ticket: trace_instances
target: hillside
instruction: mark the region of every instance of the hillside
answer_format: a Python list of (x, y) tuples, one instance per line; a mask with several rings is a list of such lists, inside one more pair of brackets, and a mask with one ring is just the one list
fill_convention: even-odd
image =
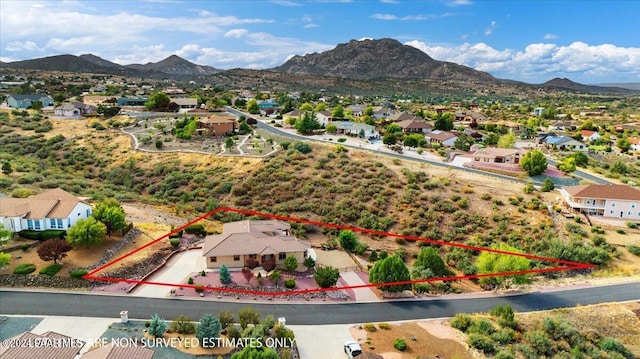
[(614, 93), (614, 92), (621, 93), (633, 93), (638, 91), (627, 88), (612, 86), (608, 86), (586, 85), (574, 82), (569, 79), (565, 78), (555, 78), (540, 85), (540, 87), (545, 88), (550, 88), (562, 90), (568, 90), (589, 93), (607, 93), (605, 92)]
[(496, 83), (496, 79), (487, 73), (475, 70), (471, 68), (453, 63), (434, 60), (421, 50), (402, 44), (396, 40), (387, 38), (378, 40), (352, 40), (348, 43), (340, 44), (333, 49), (328, 51), (301, 56), (295, 56), (280, 66), (271, 70), (292, 74), (323, 75), (350, 79), (365, 80), (382, 78), (454, 81)]
[(138, 64), (125, 65), (126, 68), (135, 69), (139, 71), (156, 72), (173, 75), (185, 75), (189, 76), (198, 75), (212, 75), (221, 71), (209, 66), (203, 66), (197, 65), (176, 55), (172, 55), (167, 58), (156, 63), (150, 62), (144, 65)]

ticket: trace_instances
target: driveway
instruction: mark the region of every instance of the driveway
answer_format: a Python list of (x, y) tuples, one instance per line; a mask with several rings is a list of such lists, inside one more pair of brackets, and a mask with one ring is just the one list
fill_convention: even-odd
[(346, 358), (342, 347), (347, 340), (354, 340), (348, 329), (353, 325), (345, 324), (339, 325), (303, 326), (296, 325), (288, 326), (295, 333), (296, 341), (302, 359), (320, 359), (333, 358), (335, 359)]
[[(206, 263), (204, 258), (200, 249), (195, 249), (176, 254), (172, 256), (168, 263), (159, 270), (147, 278), (146, 281), (162, 283), (179, 283), (184, 282), (186, 278), (195, 272), (199, 272), (206, 268)], [(171, 287), (156, 285), (141, 284), (134, 289), (131, 294), (140, 297), (164, 297), (168, 296)]]

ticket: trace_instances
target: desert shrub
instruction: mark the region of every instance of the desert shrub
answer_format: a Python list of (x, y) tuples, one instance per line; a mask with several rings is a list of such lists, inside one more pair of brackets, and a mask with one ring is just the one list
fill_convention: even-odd
[(498, 322), (501, 326), (505, 327), (514, 328), (517, 326), (514, 313), (512, 307), (508, 305), (503, 306), (499, 305), (490, 310), (490, 314), (498, 318)]
[(21, 246), (20, 244), (20, 249), (24, 251), (26, 251), (30, 248), (32, 247), (28, 244), (22, 244)]
[(88, 271), (83, 269), (77, 269), (70, 272), (70, 276), (74, 278), (81, 278), (88, 273)]
[(508, 351), (503, 350), (496, 353), (496, 354), (494, 358), (497, 359), (515, 359), (515, 358), (514, 354)]
[(609, 353), (617, 353), (628, 359), (635, 358), (634, 354), (622, 344), (616, 340), (611, 338), (606, 338), (600, 342), (600, 348), (605, 351)]
[(170, 240), (170, 244), (175, 248), (179, 246), (180, 244), (180, 240), (181, 242), (180, 238), (171, 238)]
[(307, 143), (300, 141), (296, 141), (294, 144), (294, 148), (301, 153), (306, 154), (311, 152), (312, 150), (311, 146)]
[(626, 226), (631, 229), (636, 229), (638, 228), (638, 224), (634, 222), (626, 222)]
[(291, 278), (290, 279), (286, 279), (284, 282), (285, 288), (290, 289), (291, 289), (295, 288), (296, 284), (295, 279)]
[(459, 330), (463, 332), (466, 332), (471, 325), (472, 325), (473, 321), (470, 315), (461, 313), (459, 313), (454, 316), (450, 321), (451, 326), (454, 328)]
[(512, 329), (508, 328), (503, 328), (498, 331), (492, 334), (491, 337), (492, 339), (502, 345), (510, 343), (514, 341), (516, 332)]
[(221, 324), (221, 328), (226, 328), (231, 324), (235, 323), (235, 318), (231, 312), (227, 310), (222, 311), (218, 313), (218, 318)]
[(390, 323), (383, 322), (378, 324), (378, 327), (383, 330), (390, 330), (391, 328), (389, 324)]
[(239, 339), (241, 336), (242, 335), (239, 328), (235, 325), (234, 326), (233, 324), (226, 327), (225, 328), (226, 334), (229, 339)]
[(484, 200), (491, 200), (492, 198), (491, 194), (487, 193), (485, 193), (481, 195), (481, 199)]
[(404, 351), (407, 349), (407, 345), (404, 339), (403, 339), (397, 338), (399, 339), (395, 339), (393, 343), (394, 348), (400, 351)]
[(194, 287), (195, 292), (200, 293), (202, 293), (204, 290), (204, 286), (201, 284), (196, 284), (195, 289)]
[(640, 246), (631, 245), (627, 245), (626, 247), (628, 251), (632, 254), (637, 255), (635, 256), (640, 256)]
[(543, 329), (552, 339), (556, 340), (565, 339), (569, 340), (570, 339), (577, 334), (576, 329), (570, 324), (564, 320), (560, 319), (554, 319), (549, 317), (543, 318)]
[(616, 233), (624, 235), (627, 234), (625, 233), (627, 232), (622, 229), (616, 229)]
[(468, 329), (469, 333), (473, 333), (484, 334), (489, 335), (495, 332), (495, 328), (491, 322), (483, 318), (482, 318), (475, 321), (470, 325)]
[(40, 270), (39, 273), (39, 274), (53, 276), (58, 273), (62, 266), (62, 265), (58, 263), (46, 267)]
[(364, 326), (365, 331), (370, 332), (376, 332), (377, 330), (376, 326), (374, 324), (370, 323), (366, 323)]
[(588, 235), (586, 231), (580, 226), (576, 224), (571, 223), (567, 223), (565, 226), (565, 229), (570, 233), (579, 234), (577, 235), (583, 236), (583, 237)]
[(289, 142), (284, 141), (280, 143), (280, 148), (281, 146), (283, 150), (287, 150), (289, 147), (290, 146), (290, 142)]
[(605, 230), (600, 227), (596, 226), (595, 227), (591, 227), (590, 231), (592, 232), (590, 233), (601, 234), (605, 234)]
[(31, 264), (24, 263), (19, 265), (14, 269), (13, 274), (29, 274), (35, 271), (36, 269), (35, 265)]
[(196, 325), (192, 322), (190, 318), (184, 315), (180, 315), (179, 317), (175, 318), (172, 322), (170, 326), (170, 330), (177, 333), (182, 334), (191, 334), (195, 333)]
[(486, 354), (490, 354), (495, 352), (495, 345), (491, 338), (486, 335), (481, 334), (477, 333), (470, 333), (468, 341), (469, 345), (474, 348), (484, 352)]
[(190, 225), (189, 226), (185, 228), (185, 232), (189, 234), (194, 234), (200, 236), (205, 236), (207, 233), (203, 224), (199, 223), (194, 224)]
[(552, 347), (551, 341), (543, 331), (539, 330), (530, 331), (525, 333), (525, 338), (532, 348), (536, 351), (538, 355), (549, 355), (551, 351)]

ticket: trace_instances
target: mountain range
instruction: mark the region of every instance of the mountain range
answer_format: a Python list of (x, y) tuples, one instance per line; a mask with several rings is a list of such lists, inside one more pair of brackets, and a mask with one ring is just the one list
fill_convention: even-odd
[(293, 78), (308, 84), (332, 83), (349, 81), (351, 88), (370, 88), (373, 83), (392, 89), (403, 88), (405, 83), (410, 88), (434, 88), (455, 90), (508, 87), (523, 89), (533, 89), (538, 88), (574, 92), (601, 93), (634, 93), (638, 91), (618, 86), (600, 86), (579, 84), (568, 79), (554, 79), (542, 84), (534, 85), (516, 81), (496, 78), (487, 73), (454, 63), (435, 60), (421, 50), (401, 43), (394, 39), (385, 38), (376, 40), (354, 40), (338, 45), (333, 49), (319, 53), (294, 56), (281, 65), (268, 70), (250, 70), (236, 69), (223, 71), (210, 66), (201, 66), (174, 55), (156, 63), (120, 65), (91, 54), (77, 55), (60, 55), (28, 60), (5, 63), (0, 62), (0, 68), (34, 69), (38, 70), (106, 74), (148, 78), (170, 78), (178, 80), (201, 79), (213, 79), (225, 84), (251, 83), (250, 77), (269, 79), (273, 82), (291, 87)]

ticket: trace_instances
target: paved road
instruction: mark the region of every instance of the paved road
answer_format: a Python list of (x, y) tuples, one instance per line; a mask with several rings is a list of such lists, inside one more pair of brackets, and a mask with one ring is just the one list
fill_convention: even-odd
[(622, 284), (574, 289), (551, 292), (539, 292), (499, 297), (392, 301), (371, 303), (303, 304), (284, 303), (280, 304), (251, 302), (217, 302), (198, 299), (170, 298), (145, 298), (116, 295), (103, 295), (79, 293), (65, 293), (0, 290), (0, 314), (27, 315), (83, 316), (90, 317), (118, 317), (121, 310), (129, 310), (129, 318), (146, 319), (157, 313), (167, 318), (174, 318), (181, 314), (197, 319), (207, 312), (215, 314), (225, 309), (235, 312), (249, 305), (263, 314), (272, 314), (276, 317), (285, 317), (288, 325), (318, 325), (425, 319), (430, 318), (449, 317), (461, 312), (484, 312), (498, 305), (510, 304), (516, 311), (533, 311), (609, 302), (640, 300), (640, 282)]
[[(614, 183), (614, 182), (592, 175), (586, 172), (579, 170), (575, 170), (572, 174), (577, 177), (593, 182), (599, 184), (610, 184)], [(547, 160), (548, 164), (552, 165), (557, 167), (557, 161), (555, 161), (547, 157)]]

